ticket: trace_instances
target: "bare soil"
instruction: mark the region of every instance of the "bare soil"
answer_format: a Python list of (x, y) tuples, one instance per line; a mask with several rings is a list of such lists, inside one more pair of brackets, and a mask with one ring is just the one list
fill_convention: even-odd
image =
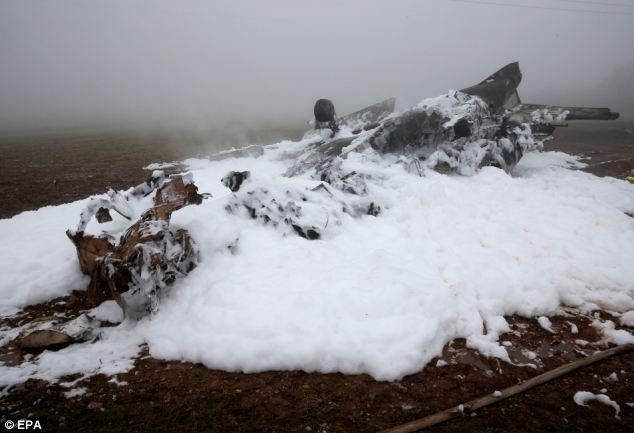
[(555, 134), (555, 140), (545, 146), (547, 150), (557, 150), (576, 155), (582, 155), (587, 158), (583, 161), (589, 165), (585, 170), (599, 176), (609, 176), (622, 179), (634, 175), (634, 119), (628, 118), (610, 122), (603, 121), (571, 122), (571, 127), (558, 129)]
[[(149, 164), (159, 162), (168, 162), (217, 152), (235, 145), (235, 141), (227, 139), (225, 131), (203, 135), (175, 133), (95, 132), (79, 134), (30, 135), (18, 137), (0, 137), (0, 218), (7, 218), (24, 211), (37, 209), (43, 206), (62, 204), (105, 192), (107, 188), (121, 189), (136, 185), (147, 179), (151, 171), (142, 169)], [(246, 143), (273, 143), (285, 138), (298, 139), (302, 131), (288, 128), (274, 127), (260, 131), (241, 131)]]
[[(534, 363), (536, 368), (517, 366), (484, 357), (465, 346), (464, 340), (456, 340), (447, 345), (441, 358), (448, 364), (438, 368), (434, 359), (425, 369), (398, 382), (378, 382), (366, 375), (318, 374), (295, 371), (246, 374), (210, 370), (199, 364), (160, 361), (147, 355), (140, 357), (131, 372), (117, 376), (126, 386), (112, 384), (109, 377), (96, 376), (79, 384), (89, 389), (84, 396), (67, 399), (63, 394), (67, 389), (41, 381), (28, 381), (0, 399), (0, 420), (26, 418), (40, 420), (46, 431), (71, 431), (296, 432), (372, 432), (423, 417), (517, 383), (608, 346), (590, 324), (596, 316), (551, 317), (556, 334), (548, 333), (533, 319), (508, 317), (514, 331), (499, 338), (510, 343), (508, 350), (515, 364)], [(0, 192), (0, 216), (6, 217), (47, 204), (63, 203), (103, 191), (108, 186), (122, 188), (141, 182), (149, 173), (141, 168), (151, 162), (172, 160), (198, 153), (196, 147), (179, 150), (166, 141), (144, 137), (138, 140), (88, 137), (76, 142), (63, 140), (54, 144), (34, 141), (1, 143)], [(428, 429), (437, 432), (634, 432), (634, 409), (625, 403), (634, 403), (634, 353), (629, 353), (591, 366), (475, 413)], [(558, 131), (557, 139), (547, 148), (591, 156), (587, 170), (601, 176), (625, 177), (634, 175), (634, 138), (631, 132), (632, 122), (585, 124)], [(80, 291), (70, 296), (26, 308), (19, 316), (0, 319), (1, 324), (13, 326), (56, 312), (72, 318), (91, 306)], [(603, 389), (622, 406), (619, 420), (612, 408), (594, 403), (584, 408), (573, 403), (574, 392), (582, 390), (598, 393)], [(11, 344), (0, 349), (0, 360), (9, 364), (20, 362), (25, 354)], [(601, 319), (619, 321), (603, 312), (597, 314)], [(579, 334), (572, 334), (569, 321), (577, 325)], [(616, 383), (607, 378), (614, 372), (619, 377)]]

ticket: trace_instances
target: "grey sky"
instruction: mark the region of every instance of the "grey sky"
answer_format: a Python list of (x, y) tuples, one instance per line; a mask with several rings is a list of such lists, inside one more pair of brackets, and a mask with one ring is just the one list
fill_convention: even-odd
[(525, 101), (610, 107), (634, 113), (634, 0), (596, 0), (600, 3), (623, 3), (632, 7), (619, 7), (560, 0), (520, 0), (489, 2), (611, 12), (607, 14), (522, 8), (444, 0), (332, 0), (202, 1), (0, 0), (0, 130), (34, 127), (104, 125), (151, 127), (161, 125), (209, 125), (232, 121), (300, 122), (310, 117), (314, 100), (321, 97), (333, 98), (340, 114), (389, 96), (398, 96), (403, 107), (425, 97), (473, 84), (507, 63), (519, 59), (525, 77), (520, 92)]

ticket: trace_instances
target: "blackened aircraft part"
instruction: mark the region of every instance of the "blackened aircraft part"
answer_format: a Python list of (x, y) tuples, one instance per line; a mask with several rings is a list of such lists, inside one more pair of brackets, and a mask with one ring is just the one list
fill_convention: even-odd
[(571, 107), (564, 107), (548, 105), (530, 104), (520, 104), (514, 108), (514, 112), (521, 112), (532, 113), (542, 111), (554, 118), (565, 117), (565, 120), (573, 121), (576, 120), (615, 120), (620, 117), (620, 113), (612, 111), (608, 108)]
[(222, 183), (233, 192), (238, 191), (245, 180), (246, 181), (250, 176), (250, 171), (244, 171), (241, 172), (237, 171), (231, 171), (221, 179)]
[[(493, 74), (478, 84), (461, 90), (461, 92), (480, 98), (488, 104), (492, 114), (502, 114), (505, 108), (509, 108), (521, 102), (517, 93), (517, 89), (522, 79), (522, 75), (519, 67), (519, 63), (515, 62), (509, 64)], [(509, 103), (513, 105), (509, 107)]]
[(320, 228), (303, 220), (304, 206), (314, 204), (307, 199), (308, 192), (292, 190), (287, 190), (281, 195), (276, 195), (267, 188), (255, 188), (236, 195), (232, 198), (226, 208), (228, 212), (236, 214), (245, 209), (250, 217), (259, 221), (266, 225), (272, 225), (273, 227), (288, 226), (298, 235), (309, 240), (315, 240), (320, 238), (321, 234)]
[(405, 153), (421, 147), (435, 145), (451, 139), (442, 126), (446, 120), (439, 113), (433, 112), (429, 114), (425, 111), (413, 110), (409, 110), (385, 122), (379, 126), (369, 140), (372, 147), (381, 153)]
[(316, 129), (330, 128), (333, 131), (333, 137), (335, 133), (339, 131), (339, 126), (336, 118), (336, 114), (335, 110), (334, 105), (331, 100), (325, 99), (319, 99), (315, 104), (314, 109), (315, 125)]
[(552, 117), (554, 121), (558, 119), (569, 120), (614, 120), (619, 118), (619, 112), (613, 112), (608, 108), (569, 107), (535, 104), (526, 104), (522, 103), (517, 89), (522, 80), (522, 74), (519, 67), (519, 63), (515, 62), (507, 65), (478, 84), (461, 90), (464, 93), (481, 98), (488, 104), (492, 114), (508, 116), (509, 112), (526, 114), (527, 123), (539, 123), (536, 118), (535, 112), (543, 112), (541, 123), (552, 123), (553, 127), (561, 126), (543, 117)]
[(472, 123), (466, 119), (461, 119), (455, 123), (453, 127), (455, 139), (464, 138), (469, 137), (472, 133)]
[(394, 112), (396, 99), (392, 97), (373, 105), (367, 107), (350, 114), (346, 115), (339, 119), (339, 124), (347, 126), (351, 128), (363, 128), (365, 126), (374, 124), (379, 122), (389, 115)]
[[(507, 65), (474, 86), (424, 101), (408, 110), (392, 115), (381, 114), (377, 123), (372, 123), (373, 119), (356, 114), (373, 111), (365, 109), (344, 118), (359, 125), (346, 140), (346, 146), (340, 146), (336, 137), (334, 141), (325, 141), (309, 148), (286, 173), (291, 176), (316, 168), (316, 178), (327, 181), (345, 173), (335, 170), (337, 159), (345, 159), (350, 148), (362, 149), (369, 146), (381, 154), (392, 153), (412, 160), (408, 162), (421, 174), (424, 167), (433, 168), (441, 172), (457, 171), (463, 174), (471, 174), (482, 166), (489, 165), (496, 166), (510, 172), (525, 152), (541, 148), (544, 140), (548, 139), (557, 127), (566, 126), (565, 120), (608, 120), (618, 118), (619, 114), (605, 108), (562, 107), (522, 103), (517, 89), (523, 78), (518, 63), (514, 62)], [(393, 100), (387, 100), (372, 107), (386, 106), (386, 111), (393, 107)], [(337, 149), (341, 149), (340, 154), (334, 155)], [(340, 124), (345, 124), (340, 118)]]
[(389, 153), (401, 155), (406, 158), (414, 158), (428, 168), (432, 168), (442, 173), (454, 171), (464, 174), (472, 174), (484, 165), (494, 166), (510, 172), (527, 150), (531, 150), (535, 144), (530, 134), (530, 129), (525, 125), (506, 122), (503, 117), (491, 114), (490, 105), (480, 98), (460, 92), (451, 92), (443, 96), (424, 101), (411, 109), (385, 120), (374, 130), (367, 140), (372, 148), (382, 154)]
[[(232, 214), (251, 218), (264, 225), (271, 226), (279, 230), (285, 235), (298, 235), (308, 240), (320, 239), (325, 230), (332, 226), (338, 226), (342, 224), (343, 214), (357, 218), (367, 215), (376, 216), (380, 214), (382, 206), (369, 198), (365, 197), (356, 197), (352, 200), (347, 200), (341, 190), (332, 183), (324, 181), (313, 187), (309, 187), (297, 184), (285, 185), (273, 185), (269, 187), (254, 186), (244, 187), (230, 197), (225, 210)], [(355, 175), (353, 171), (345, 176), (337, 177), (337, 181), (346, 181)]]
[(346, 149), (357, 137), (353, 136), (349, 136), (336, 139), (332, 141), (317, 143), (297, 158), (295, 162), (283, 175), (290, 177), (297, 176), (310, 170), (314, 170), (313, 178), (327, 183), (337, 189), (349, 193), (359, 195), (364, 195), (367, 191), (364, 179), (355, 172), (349, 172), (342, 169), (341, 163), (346, 157)]
[[(477, 85), (458, 91), (451, 91), (441, 96), (424, 100), (408, 110), (393, 114), (394, 98), (337, 119), (332, 101), (318, 102), (315, 112), (316, 129), (329, 127), (316, 121), (333, 119), (339, 122), (342, 131), (327, 138), (319, 132), (309, 131), (295, 154), (290, 148), (285, 151), (285, 157), (295, 159), (284, 175), (290, 177), (306, 174), (320, 183), (317, 187), (309, 189), (241, 188), (234, 194), (227, 208), (228, 212), (245, 214), (264, 223), (309, 239), (318, 239), (327, 227), (339, 224), (342, 213), (357, 217), (379, 214), (386, 204), (373, 202), (368, 196), (370, 178), (381, 175), (370, 170), (365, 171), (356, 164), (366, 158), (376, 160), (387, 154), (386, 162), (400, 164), (406, 171), (423, 176), (430, 169), (443, 173), (475, 174), (481, 167), (492, 166), (510, 172), (526, 152), (538, 150), (556, 127), (564, 126), (567, 119), (614, 119), (619, 116), (608, 109), (522, 104), (517, 89), (522, 77), (518, 64), (512, 62)], [(224, 154), (219, 157), (243, 157), (245, 149)], [(231, 172), (229, 187), (235, 188), (234, 176)], [(261, 147), (255, 157), (264, 153)], [(351, 165), (347, 158), (355, 158)]]
[[(338, 128), (344, 126), (353, 130), (358, 130), (357, 133), (363, 130), (368, 130), (378, 126), (378, 123), (394, 112), (396, 99), (392, 97), (339, 118), (336, 117), (334, 106), (331, 101), (324, 99), (318, 100), (315, 105), (315, 129), (332, 128), (330, 123), (335, 122)], [(330, 120), (321, 120), (323, 119), (330, 119)], [(332, 119), (329, 118), (332, 114)]]
[(326, 99), (320, 99), (315, 103), (314, 110), (314, 115), (317, 122), (326, 123), (330, 122), (335, 120), (335, 109), (333, 104), (330, 100)]

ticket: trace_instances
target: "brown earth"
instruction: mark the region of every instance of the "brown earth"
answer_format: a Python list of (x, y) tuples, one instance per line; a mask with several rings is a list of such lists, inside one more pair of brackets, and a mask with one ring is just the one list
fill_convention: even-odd
[[(70, 399), (64, 397), (65, 388), (32, 379), (0, 398), (0, 417), (2, 421), (22, 418), (39, 419), (46, 431), (122, 431), (299, 432), (371, 432), (420, 418), (509, 386), (608, 346), (590, 323), (596, 318), (588, 315), (551, 318), (557, 333), (552, 334), (541, 328), (534, 319), (509, 317), (514, 333), (503, 335), (500, 340), (510, 342), (509, 353), (516, 363), (529, 361), (537, 364), (537, 368), (519, 367), (493, 359), (488, 359), (465, 347), (465, 340), (456, 340), (446, 347), (442, 357), (449, 364), (438, 368), (434, 360), (422, 371), (397, 382), (378, 382), (366, 375), (314, 374), (299, 372), (273, 372), (246, 374), (210, 370), (199, 364), (160, 361), (146, 355), (137, 360), (134, 371), (118, 376), (118, 380), (128, 382), (128, 386), (116, 386), (108, 377), (96, 376), (78, 384), (88, 388), (88, 394)], [(144, 179), (148, 173), (140, 168), (153, 161), (168, 161), (192, 154), (174, 148), (170, 143), (144, 137), (131, 146), (130, 138), (112, 139), (90, 137), (76, 142), (61, 140), (55, 146), (42, 142), (0, 144), (2, 163), (0, 173), (1, 215), (7, 217), (21, 211), (82, 198), (90, 194), (102, 192), (106, 186), (127, 187)], [(634, 403), (634, 353), (609, 359), (477, 412), (429, 429), (438, 432), (634, 432), (634, 408), (625, 403)], [(546, 148), (590, 156), (588, 171), (622, 178), (634, 174), (634, 138), (631, 132), (632, 122), (620, 122), (578, 125), (558, 131), (557, 139)], [(15, 326), (31, 319), (57, 312), (72, 318), (88, 307), (83, 293), (26, 308), (19, 316), (1, 319), (3, 325)], [(604, 388), (621, 406), (620, 419), (615, 418), (613, 408), (594, 403), (584, 408), (573, 403), (574, 392), (582, 390), (598, 393)], [(11, 344), (0, 349), (0, 360), (10, 364), (20, 361), (25, 354)], [(597, 313), (602, 320), (618, 321), (605, 313)], [(580, 334), (572, 334), (569, 322), (576, 323)], [(612, 373), (618, 374), (617, 383), (606, 378)], [(532, 351), (537, 358), (530, 360), (526, 350)], [(591, 342), (588, 346), (580, 343), (579, 338)]]
[(557, 129), (554, 141), (546, 145), (547, 150), (559, 150), (571, 154), (582, 155), (588, 158), (583, 161), (590, 165), (584, 170), (599, 176), (610, 176), (622, 179), (634, 175), (634, 119), (628, 118), (610, 122), (602, 121), (572, 122), (569, 128)]
[[(66, 203), (104, 192), (109, 187), (121, 189), (136, 185), (145, 180), (151, 172), (142, 168), (154, 162), (166, 162), (213, 153), (234, 146), (235, 142), (227, 139), (226, 133), (212, 133), (205, 135), (154, 133), (104, 132), (100, 133), (37, 135), (14, 137), (0, 137), (0, 218), (7, 218), (27, 210), (34, 210), (46, 205), (56, 205)], [(246, 143), (273, 143), (287, 137), (294, 139), (301, 137), (301, 131), (279, 127), (256, 132), (242, 131)]]

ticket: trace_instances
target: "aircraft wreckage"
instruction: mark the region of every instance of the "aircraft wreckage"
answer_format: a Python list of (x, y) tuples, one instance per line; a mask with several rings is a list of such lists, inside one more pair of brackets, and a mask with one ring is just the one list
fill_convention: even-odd
[[(618, 118), (619, 114), (604, 108), (561, 107), (521, 103), (517, 89), (522, 77), (518, 63), (511, 63), (476, 85), (426, 100), (405, 111), (394, 112), (395, 99), (390, 99), (346, 116), (338, 117), (331, 102), (324, 99), (316, 101), (311, 129), (304, 137), (285, 176), (304, 176), (315, 181), (312, 188), (275, 187), (253, 184), (247, 171), (230, 172), (220, 180), (234, 193), (227, 199), (226, 212), (259, 220), (264, 224), (287, 228), (289, 232), (310, 240), (320, 238), (324, 227), (344, 213), (354, 217), (380, 214), (384, 206), (367, 195), (368, 174), (345, 168), (348, 155), (364, 153), (401, 166), (410, 173), (422, 176), (428, 170), (470, 175), (485, 166), (495, 166), (509, 173), (526, 152), (539, 149), (557, 126), (565, 126), (566, 120), (606, 120)], [(87, 294), (95, 303), (107, 299), (116, 299), (128, 318), (138, 318), (156, 309), (162, 292), (176, 279), (184, 276), (197, 265), (198, 253), (195, 242), (185, 229), (174, 230), (170, 226), (171, 213), (185, 206), (200, 204), (207, 195), (199, 194), (191, 178), (186, 175), (168, 176), (157, 170), (148, 181), (125, 192), (109, 191), (106, 198), (92, 198), (82, 213), (77, 228), (66, 232), (76, 247), (81, 270), (91, 278)], [(117, 236), (110, 232), (99, 235), (86, 234), (86, 227), (94, 216), (99, 223), (111, 220), (112, 210), (131, 221)], [(211, 160), (241, 157), (259, 158), (268, 146), (249, 146), (211, 156)], [(325, 214), (325, 225), (310, 218), (312, 208)]]

